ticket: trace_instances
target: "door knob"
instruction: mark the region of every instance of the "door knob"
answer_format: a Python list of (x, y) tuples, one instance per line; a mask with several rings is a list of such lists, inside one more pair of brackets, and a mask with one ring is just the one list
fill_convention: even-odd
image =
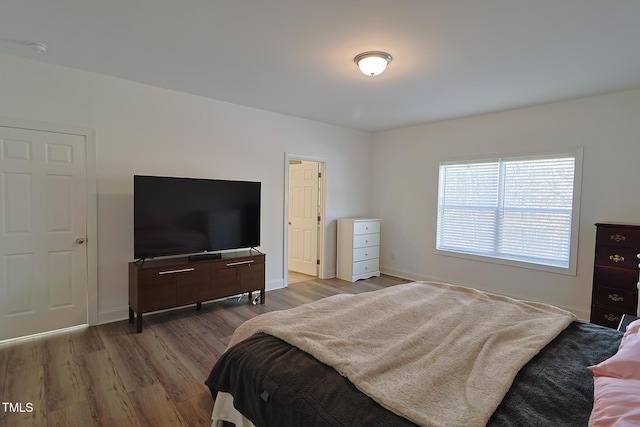
[(86, 240), (82, 237), (80, 237), (75, 240), (75, 242), (78, 244), (83, 244), (85, 241)]

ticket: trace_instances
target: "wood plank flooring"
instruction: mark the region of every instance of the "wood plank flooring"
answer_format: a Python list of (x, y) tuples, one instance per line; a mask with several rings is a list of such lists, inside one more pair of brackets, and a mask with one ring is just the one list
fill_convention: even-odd
[(143, 332), (139, 335), (126, 320), (92, 327), (83, 330), (0, 344), (0, 403), (0, 426), (155, 426), (210, 426), (213, 400), (204, 382), (211, 368), (226, 346), (235, 328), (245, 321), (261, 313), (290, 308), (338, 293), (361, 293), (407, 282), (388, 275), (352, 283), (336, 279), (322, 280), (318, 279), (291, 284), (286, 288), (267, 292), (265, 305), (250, 305), (245, 296), (241, 302), (234, 298), (203, 305), (200, 312), (192, 306), (162, 313), (145, 315)]
[(288, 284), (291, 284), (306, 281), (313, 280), (317, 278), (317, 277), (302, 273), (289, 270), (288, 273)]

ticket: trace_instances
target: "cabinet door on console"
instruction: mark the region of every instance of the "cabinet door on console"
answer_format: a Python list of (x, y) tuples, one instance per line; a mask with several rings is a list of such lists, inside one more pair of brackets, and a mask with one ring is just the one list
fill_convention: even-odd
[(196, 303), (205, 301), (209, 299), (211, 294), (210, 287), (210, 267), (208, 263), (200, 264), (192, 263), (184, 272), (176, 273), (177, 285), (176, 289), (177, 299), (177, 305)]
[(232, 262), (226, 261), (211, 263), (211, 271), (212, 277), (210, 295), (212, 299), (225, 297), (242, 293), (240, 285), (239, 273), (236, 267), (226, 265)]
[(240, 277), (240, 288), (241, 292), (248, 292), (263, 289), (265, 285), (265, 279), (264, 258), (260, 259), (257, 258), (253, 264), (237, 267)]
[(170, 274), (163, 274), (163, 269), (148, 269), (140, 271), (138, 280), (139, 304), (138, 311), (143, 312), (158, 310), (176, 306), (176, 277)]
[(217, 298), (263, 289), (265, 285), (264, 256), (255, 256), (251, 257), (243, 257), (223, 260), (218, 262), (212, 263), (212, 278), (211, 291), (213, 298)]

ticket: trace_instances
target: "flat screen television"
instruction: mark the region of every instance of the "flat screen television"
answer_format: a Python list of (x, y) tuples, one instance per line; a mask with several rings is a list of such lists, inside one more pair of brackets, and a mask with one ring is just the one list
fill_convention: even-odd
[(261, 183), (255, 182), (189, 178), (134, 175), (134, 258), (142, 260), (148, 258), (189, 254), (200, 254), (233, 249), (253, 248), (260, 245)]

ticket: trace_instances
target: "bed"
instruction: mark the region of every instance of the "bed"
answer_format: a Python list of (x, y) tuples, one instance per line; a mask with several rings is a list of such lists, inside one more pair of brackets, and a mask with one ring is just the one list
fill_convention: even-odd
[(622, 337), (622, 332), (576, 320), (572, 314), (548, 305), (516, 300), (459, 286), (429, 282), (414, 282), (357, 295), (338, 295), (289, 310), (267, 313), (246, 322), (237, 329), (227, 349), (214, 365), (206, 382), (214, 399), (213, 426), (221, 426), (223, 421), (233, 422), (237, 427), (290, 426), (386, 426), (447, 425), (537, 426), (587, 425), (593, 405), (593, 375), (586, 367), (598, 364), (616, 353)]

